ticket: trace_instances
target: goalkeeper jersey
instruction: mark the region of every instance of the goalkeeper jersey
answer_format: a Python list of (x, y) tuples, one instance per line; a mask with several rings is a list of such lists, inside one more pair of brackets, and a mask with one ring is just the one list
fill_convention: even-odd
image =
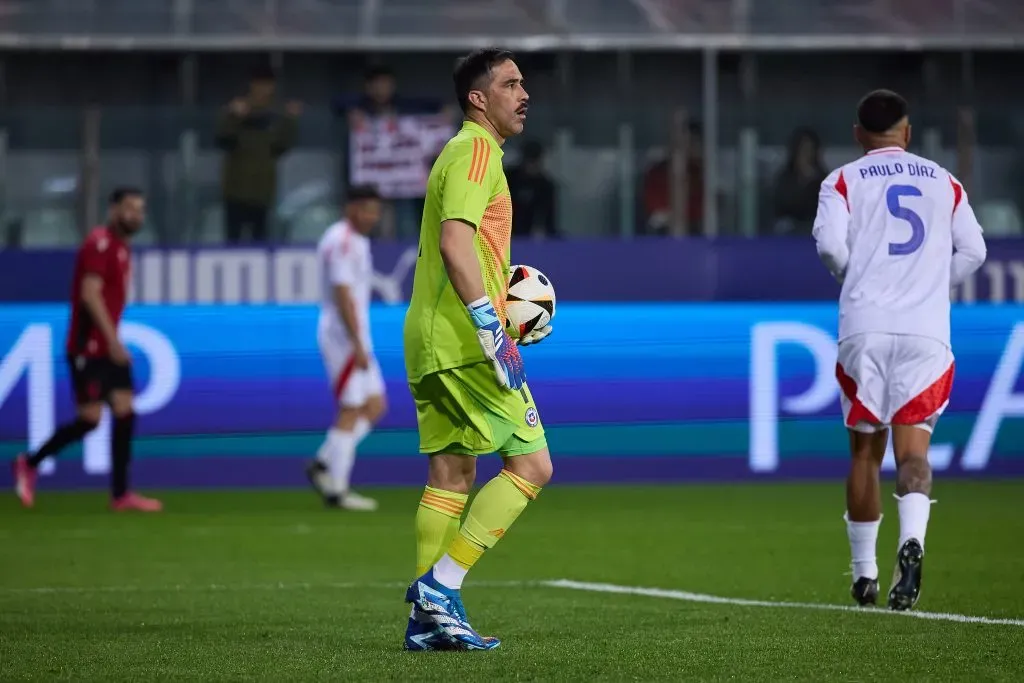
[(433, 166), (428, 180), (411, 298), (404, 326), (405, 361), (409, 381), (415, 381), (432, 373), (486, 360), (477, 340), (476, 330), (465, 307), (448, 279), (439, 248), (441, 225), (445, 220), (459, 220), (476, 228), (475, 244), (486, 292), (503, 323), (507, 322), (505, 314), (505, 300), (509, 273), (512, 208), (507, 183), (502, 166), (502, 151), (494, 138), (482, 127), (466, 121), (459, 132), (445, 146)]

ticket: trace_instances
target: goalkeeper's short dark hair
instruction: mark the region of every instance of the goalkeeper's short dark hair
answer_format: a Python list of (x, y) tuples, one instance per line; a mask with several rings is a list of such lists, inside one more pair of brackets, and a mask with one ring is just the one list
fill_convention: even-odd
[(468, 96), (471, 90), (483, 88), (490, 77), (492, 68), (510, 60), (515, 60), (512, 52), (497, 48), (484, 48), (473, 51), (456, 61), (453, 77), (456, 95), (463, 113), (468, 113), (469, 107)]

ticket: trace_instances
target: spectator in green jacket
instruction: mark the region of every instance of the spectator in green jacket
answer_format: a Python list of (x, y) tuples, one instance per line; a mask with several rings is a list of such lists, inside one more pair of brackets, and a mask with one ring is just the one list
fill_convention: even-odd
[(268, 218), (274, 204), (277, 185), (277, 162), (295, 143), (297, 132), (297, 121), (303, 107), (297, 102), (289, 102), (282, 112), (275, 109), (275, 76), (271, 69), (262, 69), (253, 74), (247, 95), (231, 101), (219, 118), (216, 139), (218, 146), (225, 151), (222, 168), (222, 191), (224, 207), (226, 240), (230, 243), (237, 243), (246, 238), (256, 241), (265, 241), (268, 236)]

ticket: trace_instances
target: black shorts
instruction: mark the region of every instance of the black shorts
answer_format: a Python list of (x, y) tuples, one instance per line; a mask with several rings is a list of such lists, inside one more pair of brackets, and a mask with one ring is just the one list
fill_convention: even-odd
[(67, 356), (73, 392), (78, 405), (108, 400), (111, 392), (117, 390), (134, 390), (131, 365), (120, 365), (107, 358), (90, 358), (78, 356)]

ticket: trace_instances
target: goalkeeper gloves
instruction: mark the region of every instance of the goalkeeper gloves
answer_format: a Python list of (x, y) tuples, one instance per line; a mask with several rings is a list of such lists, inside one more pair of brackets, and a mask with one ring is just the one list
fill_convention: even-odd
[(546, 338), (551, 333), (553, 328), (550, 324), (538, 329), (535, 329), (523, 336), (519, 340), (519, 345), (524, 346), (537, 343)]
[(478, 340), (487, 358), (493, 365), (499, 385), (512, 390), (520, 390), (526, 379), (522, 359), (516, 346), (505, 330), (490, 300), (484, 297), (466, 306), (477, 330)]

